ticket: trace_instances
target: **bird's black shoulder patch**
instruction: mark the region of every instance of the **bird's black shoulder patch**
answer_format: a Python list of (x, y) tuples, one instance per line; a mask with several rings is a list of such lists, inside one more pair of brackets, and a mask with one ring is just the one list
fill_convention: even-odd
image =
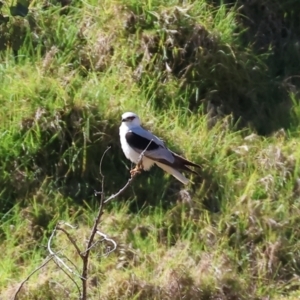
[(147, 147), (147, 150), (152, 151), (150, 150), (155, 150), (159, 148), (159, 145), (157, 144), (153, 141), (152, 140), (150, 144), (150, 140), (139, 135), (131, 131), (130, 131), (126, 133), (125, 137), (128, 144), (133, 148), (140, 149), (138, 150), (144, 151)]

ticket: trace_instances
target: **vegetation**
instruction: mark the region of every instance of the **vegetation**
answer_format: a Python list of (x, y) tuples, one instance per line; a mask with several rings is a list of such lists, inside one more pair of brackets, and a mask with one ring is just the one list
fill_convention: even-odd
[[(103, 161), (104, 191), (107, 196), (119, 190), (128, 181), (130, 165), (120, 149), (118, 129), (123, 111), (133, 111), (139, 114), (145, 126), (164, 139), (169, 146), (202, 166), (198, 176), (191, 176), (192, 183), (186, 188), (157, 168), (139, 175), (125, 192), (105, 206), (99, 229), (118, 244), (116, 251), (105, 257), (108, 244), (99, 242), (92, 251), (89, 264), (88, 299), (296, 299), (300, 296), (300, 210), (299, 137), (300, 123), (299, 88), (300, 58), (299, 51), (299, 0), (215, 1), (211, 0), (185, 1), (168, 0), (10, 1), (0, 1), (0, 252), (0, 299), (11, 299), (20, 284), (30, 273), (44, 262), (48, 254), (47, 242), (59, 219), (79, 227), (69, 231), (83, 250), (99, 206), (99, 198), (93, 191), (101, 191), (102, 179), (99, 169), (100, 160), (107, 146), (111, 146)], [(28, 280), (22, 288), (18, 299), (78, 299), (78, 291), (68, 276), (51, 261)], [(52, 244), (68, 264), (70, 260), (79, 268), (80, 260), (65, 235), (58, 233)], [(80, 278), (68, 273), (79, 283)]]

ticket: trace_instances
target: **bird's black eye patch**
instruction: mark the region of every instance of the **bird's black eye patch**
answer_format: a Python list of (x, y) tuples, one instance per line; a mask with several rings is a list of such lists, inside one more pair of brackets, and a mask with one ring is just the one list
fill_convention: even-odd
[(131, 116), (131, 117), (126, 118), (131, 121), (135, 119), (135, 116)]

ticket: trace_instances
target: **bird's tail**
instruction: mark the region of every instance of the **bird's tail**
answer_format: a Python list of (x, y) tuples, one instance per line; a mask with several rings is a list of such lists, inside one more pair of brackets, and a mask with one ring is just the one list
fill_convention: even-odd
[(189, 181), (185, 176), (175, 169), (167, 165), (157, 162), (155, 163), (161, 168), (168, 173), (172, 175), (178, 180), (184, 184), (186, 184), (185, 185), (189, 183)]
[(196, 168), (201, 168), (201, 166), (192, 162), (177, 154), (173, 152), (172, 153), (175, 159), (175, 162), (173, 164), (177, 167), (182, 170), (191, 172), (195, 174), (199, 174), (193, 170), (192, 170), (187, 166), (198, 167)]

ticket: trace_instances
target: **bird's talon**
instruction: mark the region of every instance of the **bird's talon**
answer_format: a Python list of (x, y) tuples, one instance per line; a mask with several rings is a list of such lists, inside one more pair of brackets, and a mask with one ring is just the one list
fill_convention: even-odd
[(134, 177), (136, 174), (140, 174), (142, 172), (140, 170), (136, 170), (134, 169), (130, 171), (131, 177)]
[(140, 174), (143, 169), (143, 166), (141, 164), (137, 164), (139, 165), (136, 165), (134, 169), (130, 170), (131, 177), (135, 176), (136, 174)]

